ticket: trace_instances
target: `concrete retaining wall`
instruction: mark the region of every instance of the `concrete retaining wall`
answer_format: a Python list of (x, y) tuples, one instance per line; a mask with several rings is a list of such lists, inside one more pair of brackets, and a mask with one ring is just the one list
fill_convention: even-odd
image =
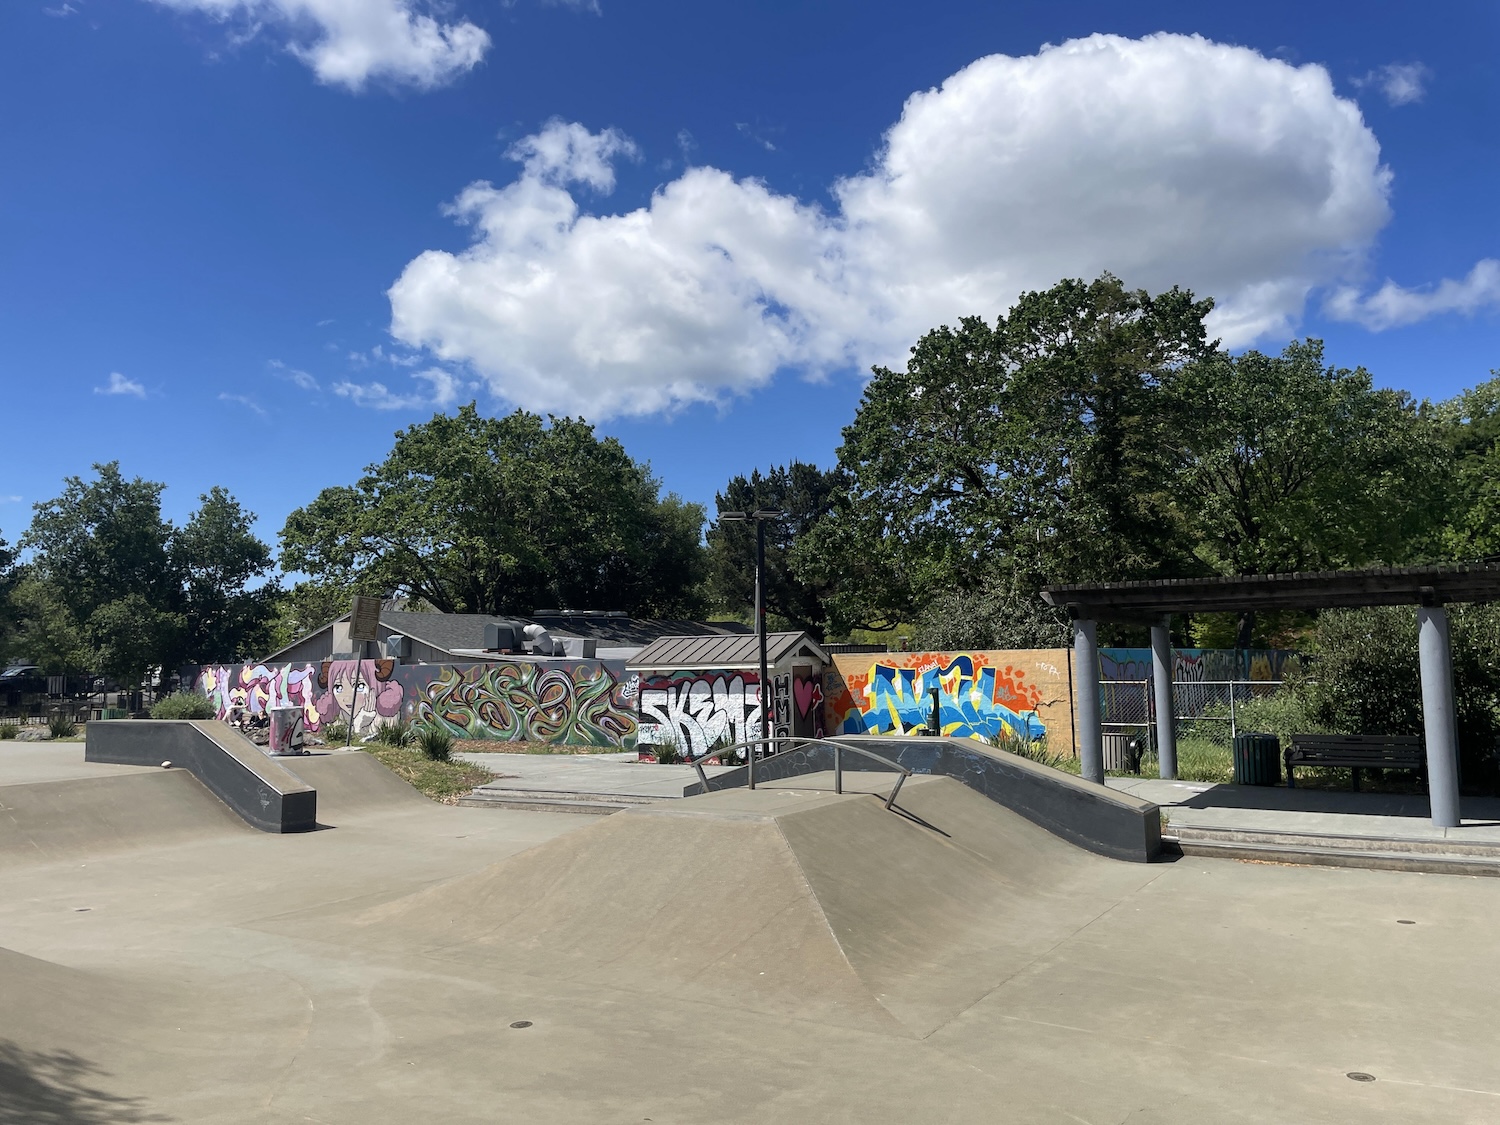
[(316, 827), (316, 792), (232, 728), (213, 720), (115, 720), (89, 723), (86, 728), (85, 761), (158, 767), (164, 760), (193, 773), (208, 789), (248, 823), (263, 831), (279, 833), (306, 831)]

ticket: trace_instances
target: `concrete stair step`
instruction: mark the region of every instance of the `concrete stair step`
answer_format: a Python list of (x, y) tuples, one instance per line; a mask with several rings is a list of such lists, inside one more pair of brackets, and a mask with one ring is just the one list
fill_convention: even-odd
[(1421, 854), (1458, 855), (1500, 859), (1500, 842), (1476, 841), (1449, 838), (1441, 839), (1395, 836), (1376, 837), (1350, 834), (1251, 829), (1211, 826), (1169, 824), (1165, 831), (1177, 839), (1227, 843), (1317, 847), (1326, 849), (1367, 850)]
[(559, 811), (598, 815), (606, 815), (632, 807), (674, 800), (674, 798), (650, 795), (609, 793), (583, 793), (572, 791), (517, 789), (481, 787), (459, 799), (456, 804), (466, 807), (506, 808), (539, 811)]
[(1163, 835), (1164, 845), (1182, 855), (1314, 865), (1355, 867), (1446, 874), (1500, 876), (1500, 846), (1492, 844), (1398, 838), (1357, 837), (1345, 835), (1262, 831), (1169, 825)]

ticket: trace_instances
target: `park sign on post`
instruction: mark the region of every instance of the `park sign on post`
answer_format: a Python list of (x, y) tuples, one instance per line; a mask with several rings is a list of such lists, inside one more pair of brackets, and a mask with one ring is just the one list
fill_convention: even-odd
[(354, 596), (352, 606), (349, 635), (352, 642), (377, 641), (381, 607), (381, 599), (377, 597), (361, 596)]

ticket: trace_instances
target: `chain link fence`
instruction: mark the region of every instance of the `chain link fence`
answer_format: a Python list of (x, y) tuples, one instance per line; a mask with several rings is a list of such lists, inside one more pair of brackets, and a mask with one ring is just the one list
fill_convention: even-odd
[[(1222, 681), (1175, 681), (1173, 688), (1178, 743), (1201, 742), (1229, 751), (1240, 728), (1239, 710), (1245, 703), (1275, 695), (1284, 686), (1283, 681), (1226, 680)], [(1100, 684), (1102, 722), (1106, 740), (1107, 769), (1138, 768), (1140, 760), (1155, 753), (1155, 708), (1151, 680), (1105, 681)], [(1135, 766), (1122, 760), (1121, 755), (1134, 756)]]

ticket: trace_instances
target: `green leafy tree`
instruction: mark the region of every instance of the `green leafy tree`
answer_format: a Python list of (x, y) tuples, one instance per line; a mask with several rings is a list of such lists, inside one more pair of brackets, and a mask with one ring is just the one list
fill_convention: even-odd
[(0, 537), (0, 661), (7, 660), (16, 653), (18, 636), (22, 620), (22, 612), (17, 600), (17, 589), (23, 577), (23, 571), (18, 562), (16, 551), (12, 550), (4, 539)]
[(150, 667), (170, 671), (182, 662), (231, 659), (248, 655), (264, 636), (275, 591), (250, 587), (270, 570), (269, 549), (249, 532), (254, 518), (219, 487), (201, 497), (201, 506), (180, 531), (161, 516), (162, 483), (124, 478), (117, 461), (95, 466), (96, 480), (68, 477), (61, 497), (37, 504), (22, 545), (33, 552), (24, 598), (29, 645), (57, 670), (75, 670), (80, 664), (131, 685), (141, 682)]
[(34, 552), (34, 570), (49, 592), (41, 606), (56, 601), (89, 649), (97, 669), (128, 684), (140, 683), (150, 665), (168, 666), (183, 628), (180, 574), (170, 558), (172, 527), (161, 515), (160, 498), (164, 485), (137, 478), (125, 479), (117, 462), (95, 465), (96, 481), (68, 476), (61, 497), (35, 505), (33, 520), (21, 544)]
[(307, 579), (277, 591), (266, 649), (275, 651), (351, 611), (352, 597), (357, 594), (381, 596), (382, 592), (369, 587), (342, 582)]
[(1449, 558), (1476, 559), (1500, 555), (1500, 369), (1490, 372), (1495, 377), (1435, 407), (1430, 415), (1441, 428), (1454, 457), (1454, 478), (1442, 540), (1443, 553)]
[(970, 591), (945, 591), (932, 598), (916, 621), (911, 640), (915, 649), (938, 651), (977, 649), (999, 650), (1067, 647), (1071, 642), (1071, 630), (1066, 614), (1047, 605), (1033, 592), (997, 584)]
[(1212, 305), (1176, 288), (1153, 297), (1106, 275), (1093, 282), (1067, 280), (1044, 292), (1028, 292), (992, 326), (975, 316), (930, 332), (916, 344), (904, 370), (876, 368), (838, 455), (850, 483), (832, 514), (797, 546), (793, 565), (808, 581), (839, 581), (830, 603), (833, 628), (886, 625), (921, 613), (927, 600), (945, 591), (969, 593), (998, 585), (1031, 594), (1045, 582), (1181, 574), (1195, 566), (1169, 491), (1175, 466), (1170, 401), (1157, 390), (1212, 351), (1203, 322)]
[(183, 583), (181, 611), (185, 626), (180, 656), (190, 663), (245, 658), (264, 648), (269, 640), (278, 587), (265, 579), (273, 569), (270, 548), (252, 533), (254, 518), (224, 488), (216, 486), (200, 497), (200, 507), (171, 539), (169, 556)]
[[(1325, 366), (1322, 341), (1311, 339), (1290, 343), (1278, 357), (1250, 351), (1236, 357), (1219, 352), (1186, 370), (1170, 389), (1181, 418), (1184, 469), (1174, 490), (1198, 557), (1212, 572), (1253, 574), (1405, 563), (1422, 559), (1436, 544), (1450, 457), (1437, 431), (1406, 392), (1374, 388), (1368, 371)], [(1234, 644), (1249, 647), (1256, 618), (1248, 612), (1239, 618)]]
[[(765, 602), (767, 613), (795, 628), (808, 630), (821, 640), (827, 618), (826, 599), (831, 590), (829, 577), (804, 581), (791, 564), (795, 544), (831, 513), (835, 498), (847, 487), (840, 469), (823, 470), (809, 463), (794, 461), (787, 466), (776, 466), (763, 476), (757, 469), (748, 477), (736, 475), (716, 497), (718, 511), (782, 510), (786, 518), (768, 523), (765, 530)], [(706, 534), (709, 548), (709, 595), (717, 609), (732, 612), (748, 611), (753, 606), (757, 533), (753, 522), (719, 522)]]
[(94, 655), (79, 624), (48, 583), (40, 579), (29, 569), (17, 584), (14, 593), (14, 604), (18, 619), (15, 652), (41, 667), (49, 675), (67, 675), (95, 671)]
[(281, 534), (283, 566), (331, 584), (363, 583), (385, 592), (403, 592), (445, 612), (527, 613), (539, 608), (615, 608), (665, 615), (697, 611), (703, 570), (702, 507), (660, 495), (660, 483), (613, 438), (598, 438), (588, 423), (568, 418), (545, 419), (521, 410), (502, 418), (483, 417), (472, 404), (399, 432), (392, 453), (354, 485), (330, 488), (290, 515)]

